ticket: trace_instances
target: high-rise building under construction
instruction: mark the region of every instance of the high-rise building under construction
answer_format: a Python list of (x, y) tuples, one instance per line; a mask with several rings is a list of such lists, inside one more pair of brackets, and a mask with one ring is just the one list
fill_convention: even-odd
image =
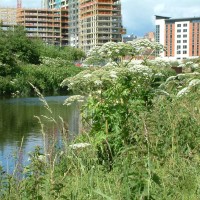
[[(7, 26), (13, 26), (17, 24), (16, 23), (24, 26), (26, 30), (29, 37), (39, 37), (43, 39), (46, 43), (51, 44), (62, 46), (68, 45), (81, 48), (86, 52), (95, 46), (100, 46), (105, 43), (110, 41), (117, 42), (122, 41), (122, 35), (124, 32), (122, 25), (121, 4), (121, 0), (42, 0), (42, 9), (38, 9), (24, 8), (18, 3), (18, 9), (6, 9), (0, 8), (0, 21), (3, 21), (4, 24), (7, 23)], [(16, 14), (11, 16), (16, 16), (16, 20), (11, 20), (5, 16), (12, 12)], [(13, 21), (15, 24), (12, 24)]]
[(86, 51), (90, 50), (94, 46), (100, 46), (105, 43), (110, 41), (117, 42), (122, 41), (122, 35), (124, 30), (122, 27), (121, 2), (120, 0), (46, 0), (46, 4), (50, 9), (59, 8), (68, 10), (68, 19), (69, 23), (68, 32), (68, 41), (70, 46), (79, 47)]

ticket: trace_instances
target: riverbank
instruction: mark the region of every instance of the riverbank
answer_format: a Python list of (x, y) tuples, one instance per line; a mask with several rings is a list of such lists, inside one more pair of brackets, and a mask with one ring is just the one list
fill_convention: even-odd
[(6, 96), (4, 95), (15, 97), (31, 96), (36, 95), (33, 88), (30, 84), (30, 83), (39, 89), (41, 93), (45, 95), (47, 94), (56, 95), (65, 94), (70, 94), (66, 87), (61, 87), (60, 84), (66, 77), (74, 76), (78, 73), (83, 70), (79, 67), (77, 67), (69, 63), (66, 63), (60, 66), (58, 61), (57, 65), (48, 66), (44, 64), (38, 65), (40, 66), (30, 65), (25, 65), (20, 67), (18, 73), (15, 74), (11, 76), (0, 76), (0, 96)]

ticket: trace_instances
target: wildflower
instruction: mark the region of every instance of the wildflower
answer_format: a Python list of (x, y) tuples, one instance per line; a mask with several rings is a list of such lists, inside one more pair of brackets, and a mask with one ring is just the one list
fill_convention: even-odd
[(89, 146), (91, 146), (91, 144), (87, 143), (79, 143), (75, 144), (69, 145), (70, 148), (75, 150), (76, 149), (85, 148)]
[(168, 83), (168, 82), (176, 79), (178, 77), (176, 76), (169, 76), (171, 77), (167, 78), (166, 83)]
[(143, 65), (134, 65), (130, 67), (129, 66), (129, 71), (132, 72), (137, 73), (141, 73), (145, 76), (148, 76), (152, 74), (152, 70), (148, 67)]
[(84, 78), (88, 78), (92, 76), (91, 74), (86, 74), (82, 77)]
[(110, 77), (114, 79), (117, 78), (118, 78), (117, 73), (116, 71), (111, 71), (110, 73)]
[(199, 67), (199, 64), (193, 64), (192, 63), (191, 68), (193, 71), (199, 69), (200, 65)]
[(184, 74), (178, 74), (177, 76), (179, 80), (182, 80), (186, 78), (186, 75)]
[(189, 87), (186, 87), (184, 88), (177, 93), (177, 97), (180, 97), (185, 95), (189, 93), (190, 91)]
[(195, 85), (200, 85), (200, 79), (192, 79), (194, 80), (190, 81), (189, 86), (192, 87), (197, 86)]
[(74, 95), (69, 97), (64, 101), (64, 104), (62, 105), (67, 105), (68, 106), (72, 105), (72, 103), (76, 102), (80, 102), (78, 103), (84, 102), (85, 98), (84, 96), (78, 95)]
[(101, 80), (98, 80), (94, 81), (94, 84), (98, 86), (101, 85), (102, 85), (102, 81)]

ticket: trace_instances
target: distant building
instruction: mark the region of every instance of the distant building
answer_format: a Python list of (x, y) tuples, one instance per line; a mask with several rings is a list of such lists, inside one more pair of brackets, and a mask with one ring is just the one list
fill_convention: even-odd
[(134, 41), (132, 40), (138, 39), (136, 38), (138, 37), (133, 34), (129, 35), (127, 35), (123, 36), (123, 42), (125, 42), (125, 43), (129, 41)]
[(68, 14), (66, 10), (55, 10), (57, 9), (52, 10), (48, 9), (27, 9), (7, 8), (0, 8), (0, 20), (2, 28), (5, 30), (12, 28), (17, 25), (20, 25), (24, 27), (27, 33), (27, 36), (31, 38), (41, 38), (46, 44), (50, 44), (60, 46), (64, 46), (68, 45)]
[(14, 8), (0, 8), (0, 21), (1, 25), (4, 30), (10, 28), (11, 28), (16, 25), (17, 25), (17, 21), (16, 18), (17, 14), (17, 10)]
[(100, 46), (105, 43), (110, 41), (117, 42), (122, 41), (122, 35), (125, 34), (125, 30), (122, 25), (121, 2), (121, 0), (42, 0), (47, 2), (43, 3), (49, 6), (48, 8), (54, 9), (55, 8), (59, 8), (68, 10), (68, 22), (69, 20), (68, 33), (69, 45), (81, 48), (85, 51), (89, 50), (95, 46)]
[(155, 33), (153, 32), (149, 32), (145, 34), (144, 37), (146, 39), (150, 40), (152, 42), (156, 41), (155, 40)]
[(174, 19), (169, 17), (159, 16), (155, 16), (156, 28), (156, 32), (155, 37), (156, 41), (160, 43), (166, 47), (166, 51), (160, 53), (160, 57), (165, 57), (179, 59), (194, 58), (200, 56), (200, 46), (199, 44), (200, 36), (199, 32), (200, 28), (200, 17), (184, 18), (176, 18)]
[(68, 14), (66, 10), (54, 9), (18, 9), (17, 12), (17, 23), (20, 25), (24, 26), (27, 32), (28, 37), (32, 38), (36, 38), (37, 37), (42, 39), (46, 44), (50, 44), (60, 46), (64, 46), (68, 45)]
[[(3, 9), (0, 9), (0, 16), (2, 15), (3, 26), (13, 26), (17, 24), (24, 26), (29, 37), (40, 37), (47, 43), (62, 46), (67, 45), (80, 48), (86, 52), (96, 46), (100, 46), (107, 42), (118, 42), (122, 41), (122, 37), (126, 32), (122, 25), (121, 0), (41, 0), (43, 9), (26, 9), (18, 7), (17, 9), (7, 10), (5, 13)], [(10, 20), (11, 16), (14, 16), (13, 20)]]

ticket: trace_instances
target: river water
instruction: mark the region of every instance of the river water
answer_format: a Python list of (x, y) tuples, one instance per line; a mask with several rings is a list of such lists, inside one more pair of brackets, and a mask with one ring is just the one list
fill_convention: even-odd
[[(4, 167), (2, 168), (7, 171), (12, 171), (16, 161), (15, 159), (15, 155), (19, 150), (22, 143), (21, 159), (24, 164), (28, 159), (29, 152), (32, 152), (35, 148), (35, 146), (39, 146), (43, 147), (43, 135), (41, 132), (41, 122), (44, 126), (44, 130), (45, 134), (51, 137), (58, 135), (62, 132), (63, 128), (70, 130), (66, 135), (66, 137), (72, 137), (69, 135), (75, 135), (79, 132), (78, 112), (75, 106), (71, 107), (64, 106), (63, 103), (67, 96), (53, 96), (49, 97), (45, 97), (45, 99), (52, 111), (52, 115), (48, 109), (44, 107), (44, 103), (38, 98), (22, 98), (4, 99), (0, 99), (0, 165)], [(51, 118), (56, 121), (52, 121), (46, 118)], [(41, 121), (39, 124), (38, 116)]]

